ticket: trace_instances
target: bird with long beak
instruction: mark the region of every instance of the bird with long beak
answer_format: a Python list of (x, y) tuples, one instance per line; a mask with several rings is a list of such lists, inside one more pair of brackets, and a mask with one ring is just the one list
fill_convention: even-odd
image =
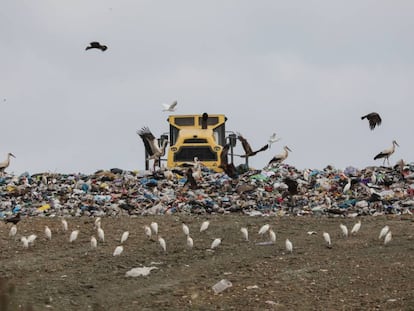
[(274, 165), (272, 164), (282, 163), (288, 156), (289, 151), (292, 152), (290, 148), (288, 146), (284, 146), (284, 151), (280, 154), (276, 155), (269, 161), (268, 165)]
[(395, 152), (395, 146), (399, 146), (399, 144), (394, 140), (393, 139), (392, 146), (392, 147), (382, 151), (375, 156), (374, 159), (375, 160), (382, 158), (384, 159), (383, 161), (383, 165), (385, 165), (385, 160), (387, 160), (388, 165), (390, 165), (389, 161), (389, 157)]
[(15, 157), (12, 153), (8, 153), (7, 156), (6, 160), (0, 163), (0, 173), (3, 174), (5, 170), (10, 164), (10, 157), (14, 157), (15, 159)]

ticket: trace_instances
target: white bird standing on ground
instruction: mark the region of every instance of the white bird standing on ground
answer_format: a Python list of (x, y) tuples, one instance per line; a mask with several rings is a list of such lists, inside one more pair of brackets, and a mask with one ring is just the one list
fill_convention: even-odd
[(10, 157), (14, 157), (15, 159), (15, 157), (12, 153), (8, 153), (7, 156), (6, 160), (0, 163), (0, 173), (3, 173), (8, 166), (9, 166), (10, 162)]
[(117, 246), (114, 251), (113, 254), (113, 256), (119, 256), (123, 251), (123, 246)]
[(211, 245), (210, 249), (214, 249), (218, 247), (221, 243), (222, 238), (221, 240), (221, 238), (218, 238), (214, 239)]
[(51, 240), (52, 236), (52, 233), (49, 227), (47, 226), (45, 226), (45, 230), (44, 230), (46, 238), (50, 240)]
[(265, 234), (268, 230), (269, 230), (270, 226), (269, 224), (266, 224), (262, 226), (259, 230), (258, 234), (261, 235)]
[(384, 245), (387, 245), (392, 239), (392, 235), (391, 231), (388, 231), (388, 232), (385, 237), (384, 241)]
[(328, 248), (331, 248), (331, 239), (329, 233), (325, 232), (323, 232), (323, 237), (326, 243)]
[(284, 151), (280, 154), (276, 155), (269, 161), (268, 165), (279, 163), (282, 163), (288, 156), (288, 151), (292, 151), (291, 150), (288, 146), (284, 146)]
[(188, 234), (187, 236), (187, 247), (191, 249), (193, 248), (193, 240)]
[(75, 230), (71, 232), (69, 240), (70, 243), (74, 242), (77, 238), (79, 233), (79, 230)]
[(97, 229), (101, 227), (101, 217), (97, 217), (94, 222), (94, 228)]
[(144, 228), (145, 235), (150, 239), (152, 234), (151, 228), (149, 226), (145, 225)]
[(35, 240), (36, 240), (37, 236), (38, 235), (32, 234), (27, 238), (29, 245), (33, 245)]
[(292, 242), (288, 239), (286, 239), (285, 244), (286, 250), (291, 253), (293, 252), (293, 246)]
[(374, 160), (381, 159), (379, 158), (384, 158), (383, 163), (384, 166), (385, 164), (385, 160), (387, 160), (388, 165), (390, 165), (389, 161), (389, 157), (393, 154), (395, 150), (395, 146), (399, 146), (397, 142), (394, 140), (393, 139), (392, 146), (392, 147), (388, 149), (384, 150), (376, 155), (374, 158)]
[(208, 228), (210, 223), (209, 221), (205, 221), (201, 224), (200, 228), (200, 232), (206, 231)]
[(92, 236), (90, 241), (91, 245), (92, 250), (93, 249), (97, 248), (97, 239), (93, 236)]
[(129, 231), (124, 231), (126, 232), (122, 232), (124, 233), (122, 234), (120, 243), (122, 244), (123, 243), (128, 239), (129, 235)]
[(12, 225), (12, 227), (10, 229), (9, 233), (9, 237), (14, 237), (16, 235), (17, 231), (17, 227), (16, 225)]
[(27, 238), (23, 236), (22, 238), (21, 236), (21, 242), (23, 243), (23, 247), (26, 248), (30, 247), (29, 246), (29, 243)]
[(164, 252), (166, 252), (166, 241), (160, 236), (158, 239), (160, 245)]
[(168, 143), (167, 139), (164, 140), (161, 147), (159, 146), (158, 141), (149, 129), (148, 127), (145, 127), (140, 130), (136, 132), (141, 138), (143, 141), (146, 152), (148, 156), (147, 160), (154, 160), (154, 164), (153, 166), (155, 171), (155, 167), (160, 158), (164, 156), (165, 154), (165, 150)]
[(355, 234), (358, 233), (359, 229), (360, 231), (361, 225), (361, 221), (359, 221), (355, 224), (354, 225), (351, 231), (351, 234)]
[(348, 229), (346, 225), (342, 224), (340, 224), (340, 228), (343, 236), (346, 237), (348, 237)]
[(177, 102), (178, 101), (175, 101), (171, 104), (167, 104), (163, 103), (162, 106), (163, 106), (163, 110), (162, 111), (166, 112), (166, 111), (170, 112), (174, 112), (176, 110)]
[(269, 148), (270, 148), (272, 144), (280, 140), (280, 138), (277, 138), (277, 137), (276, 133), (274, 133), (269, 137), (268, 142)]
[(270, 228), (269, 233), (271, 242), (274, 243), (276, 242), (276, 236), (275, 232), (271, 229)]
[(248, 230), (246, 227), (242, 227), (240, 230), (242, 233), (243, 237), (245, 241), (249, 241)]
[(189, 227), (184, 223), (183, 222), (182, 227), (183, 233), (187, 236), (189, 236)]
[(389, 226), (388, 225), (384, 226), (381, 230), (379, 235), (379, 239), (382, 239), (385, 235), (386, 237), (386, 235), (389, 231)]
[(152, 232), (156, 235), (158, 235), (158, 224), (156, 222), (152, 222), (150, 225)]
[(65, 233), (68, 229), (68, 224), (66, 220), (64, 219), (61, 220), (62, 226), (62, 228)]
[(103, 229), (99, 227), (97, 231), (99, 240), (103, 242), (104, 242), (105, 238), (105, 234)]

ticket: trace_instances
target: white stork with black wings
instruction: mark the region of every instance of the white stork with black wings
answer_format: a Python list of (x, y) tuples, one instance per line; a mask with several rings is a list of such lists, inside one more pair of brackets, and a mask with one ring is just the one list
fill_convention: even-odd
[(262, 151), (264, 151), (268, 149), (269, 145), (267, 144), (255, 151), (253, 151), (250, 145), (246, 139), (239, 133), (238, 134), (238, 138), (241, 142), (244, 150), (245, 151), (245, 155), (241, 155), (241, 157), (249, 157), (253, 156)]
[(392, 147), (388, 149), (384, 150), (376, 155), (374, 158), (374, 160), (381, 159), (379, 158), (384, 158), (383, 162), (383, 166), (385, 163), (385, 159), (386, 161), (387, 159), (388, 165), (390, 165), (389, 161), (389, 157), (393, 154), (395, 150), (395, 146), (399, 146), (397, 142), (394, 140), (393, 139), (392, 146)]
[(159, 146), (158, 141), (149, 129), (148, 127), (144, 127), (136, 132), (140, 136), (144, 143), (145, 149), (148, 155), (147, 161), (148, 160), (154, 160), (154, 167), (161, 157), (165, 155), (165, 150), (168, 143), (168, 140), (164, 140), (162, 146)]

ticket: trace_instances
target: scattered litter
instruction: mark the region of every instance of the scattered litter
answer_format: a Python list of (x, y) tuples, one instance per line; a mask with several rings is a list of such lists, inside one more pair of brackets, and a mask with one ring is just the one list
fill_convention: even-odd
[(223, 279), (221, 280), (213, 286), (212, 287), (213, 290), (215, 294), (221, 293), (221, 292), (230, 287), (232, 287), (232, 283), (228, 280), (227, 279)]

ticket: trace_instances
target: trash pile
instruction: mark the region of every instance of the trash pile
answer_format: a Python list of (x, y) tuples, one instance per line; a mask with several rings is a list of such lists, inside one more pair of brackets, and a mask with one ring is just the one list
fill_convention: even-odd
[(414, 163), (406, 164), (402, 162), (393, 167), (370, 167), (360, 170), (349, 166), (344, 171), (328, 166), (322, 170), (311, 169), (299, 170), (292, 166), (285, 164), (259, 170), (247, 170), (242, 166), (238, 167), (239, 174), (237, 178), (230, 178), (224, 173), (217, 173), (204, 168), (193, 173), (195, 182), (189, 182), (188, 169), (172, 170), (163, 169), (153, 172), (145, 171), (139, 172), (114, 169), (107, 171), (99, 171), (91, 175), (42, 173), (32, 175), (25, 173), (18, 176), (7, 174), (0, 176), (0, 219), (16, 213), (29, 216), (106, 216), (137, 215), (157, 215), (179, 213), (195, 214), (218, 213), (241, 213), (253, 216), (260, 215), (295, 215), (299, 216), (312, 215), (324, 215), (352, 217), (362, 215), (411, 214), (414, 208)]

